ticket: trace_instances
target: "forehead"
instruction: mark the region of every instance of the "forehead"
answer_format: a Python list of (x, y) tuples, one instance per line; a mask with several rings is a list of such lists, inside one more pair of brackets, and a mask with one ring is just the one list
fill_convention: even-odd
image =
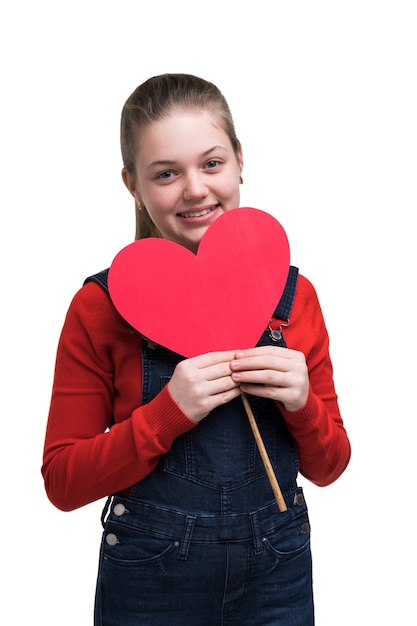
[(219, 146), (232, 151), (231, 142), (221, 122), (220, 116), (211, 110), (180, 109), (171, 111), (167, 116), (153, 122), (139, 134), (137, 146), (139, 155), (146, 155), (153, 158), (167, 158), (167, 152), (173, 159), (176, 153), (203, 152), (211, 146)]

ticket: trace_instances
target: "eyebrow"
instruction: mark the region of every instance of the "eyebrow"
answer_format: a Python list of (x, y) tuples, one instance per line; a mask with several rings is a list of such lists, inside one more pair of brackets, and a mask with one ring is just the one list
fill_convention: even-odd
[[(176, 164), (176, 161), (172, 160), (157, 160), (152, 162), (146, 167), (151, 168), (157, 166), (171, 166)], [(200, 157), (203, 158), (207, 156), (216, 150), (220, 149), (221, 150), (226, 151), (227, 149), (226, 147), (218, 145), (216, 145), (211, 147), (207, 150), (202, 153), (201, 153)]]

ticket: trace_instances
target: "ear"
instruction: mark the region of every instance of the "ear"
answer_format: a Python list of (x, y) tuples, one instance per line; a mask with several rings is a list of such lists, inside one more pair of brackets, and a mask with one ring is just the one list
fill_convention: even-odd
[(125, 168), (123, 168), (121, 173), (123, 181), (128, 190), (134, 198), (135, 198), (136, 202), (140, 204), (140, 198), (136, 188), (136, 181), (134, 175)]
[(243, 165), (243, 153), (241, 144), (239, 143), (238, 149), (236, 155), (240, 169), (240, 173), (242, 173)]

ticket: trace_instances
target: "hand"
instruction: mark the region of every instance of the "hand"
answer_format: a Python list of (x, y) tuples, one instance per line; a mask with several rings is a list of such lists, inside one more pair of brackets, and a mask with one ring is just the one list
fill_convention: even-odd
[(228, 402), (241, 394), (239, 383), (232, 379), (230, 363), (235, 357), (237, 351), (224, 351), (205, 354), (181, 361), (176, 367), (173, 375), (168, 385), (169, 392), (174, 400), (188, 418), (197, 423), (207, 416), (210, 411), (219, 406)]
[(298, 351), (275, 346), (264, 346), (237, 352), (230, 365), (232, 372), (232, 379), (239, 384), (242, 391), (257, 396), (271, 399), (281, 402), (287, 411), (295, 411), (303, 407), (307, 399), (309, 388), (308, 371), (304, 354)]

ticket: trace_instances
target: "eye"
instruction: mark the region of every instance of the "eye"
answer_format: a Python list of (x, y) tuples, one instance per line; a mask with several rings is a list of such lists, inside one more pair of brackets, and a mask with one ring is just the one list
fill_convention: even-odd
[(166, 170), (166, 171), (159, 173), (157, 176), (158, 179), (167, 180), (173, 177), (174, 175), (174, 173), (170, 170)]
[(210, 169), (214, 169), (218, 167), (219, 167), (220, 163), (218, 160), (212, 159), (206, 163), (206, 168)]

